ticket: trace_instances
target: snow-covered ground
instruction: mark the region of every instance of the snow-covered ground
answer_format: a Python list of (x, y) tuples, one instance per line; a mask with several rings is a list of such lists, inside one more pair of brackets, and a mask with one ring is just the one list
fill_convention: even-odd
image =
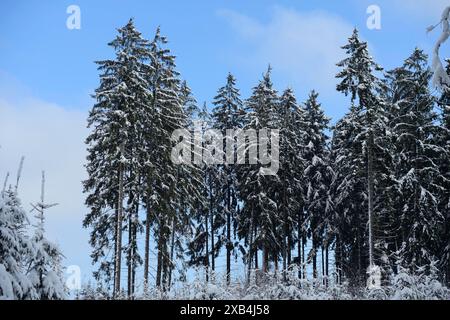
[[(286, 277), (284, 281), (282, 275), (270, 274), (266, 276), (260, 276), (257, 281), (254, 275), (249, 286), (244, 280), (234, 282), (227, 286), (224, 276), (214, 275), (211, 281), (206, 282), (204, 272), (198, 271), (192, 281), (179, 283), (167, 292), (156, 289), (149, 289), (146, 294), (138, 294), (134, 299), (143, 300), (268, 300), (353, 300), (357, 299), (370, 300), (450, 300), (450, 290), (446, 287), (433, 275), (419, 274), (411, 274), (403, 270), (395, 275), (381, 287), (372, 289), (362, 288), (351, 288), (345, 280), (342, 284), (337, 284), (333, 279), (329, 279), (326, 286), (324, 278), (301, 280), (297, 278), (297, 270), (292, 270)], [(77, 296), (77, 299), (96, 300), (107, 299), (111, 298), (100, 289), (88, 285), (83, 288)]]

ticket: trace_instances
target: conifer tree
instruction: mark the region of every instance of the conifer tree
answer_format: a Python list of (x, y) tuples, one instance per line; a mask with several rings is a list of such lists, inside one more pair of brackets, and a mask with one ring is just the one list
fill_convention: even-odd
[[(88, 147), (87, 169), (89, 178), (84, 182), (84, 190), (87, 195), (86, 203), (90, 210), (84, 219), (83, 226), (92, 228), (90, 243), (93, 247), (92, 258), (94, 263), (100, 263), (99, 270), (94, 274), (97, 279), (103, 278), (107, 283), (114, 278), (114, 293), (118, 295), (121, 285), (122, 249), (123, 251), (122, 234), (124, 230), (123, 221), (128, 218), (129, 241), (128, 250), (128, 266), (131, 271), (136, 250), (135, 236), (138, 220), (136, 216), (138, 208), (140, 179), (139, 170), (139, 147), (144, 144), (138, 143), (142, 136), (139, 129), (144, 125), (142, 116), (145, 112), (145, 106), (151, 97), (150, 86), (145, 77), (149, 70), (144, 61), (151, 59), (149, 44), (136, 29), (131, 19), (123, 28), (118, 29), (118, 36), (109, 44), (115, 51), (116, 59), (97, 62), (102, 73), (100, 77), (100, 85), (94, 94), (97, 102), (91, 110), (88, 120), (88, 126), (93, 130), (86, 140)], [(115, 252), (111, 260), (106, 257), (109, 250)]]
[(235, 242), (232, 237), (232, 229), (236, 224), (238, 206), (237, 183), (237, 177), (234, 163), (235, 163), (233, 154), (233, 164), (226, 164), (226, 150), (229, 148), (234, 151), (236, 150), (235, 141), (235, 137), (230, 137), (227, 130), (235, 130), (242, 127), (242, 103), (239, 91), (236, 87), (236, 80), (230, 72), (227, 77), (226, 85), (220, 88), (213, 102), (214, 108), (212, 111), (211, 119), (213, 129), (220, 130), (224, 137), (223, 150), (224, 156), (223, 160), (225, 164), (220, 166), (218, 169), (215, 183), (223, 186), (219, 192), (221, 207), (225, 210), (222, 212), (225, 225), (226, 271), (228, 284), (230, 282), (231, 268), (231, 258), (233, 250), (235, 250)]
[[(338, 149), (337, 153), (344, 153), (349, 159), (345, 160), (347, 166), (355, 166), (354, 168), (335, 165), (335, 169), (339, 176), (337, 182), (337, 203), (344, 203), (351, 199), (344, 200), (343, 196), (349, 196), (354, 192), (359, 193), (356, 204), (359, 208), (352, 212), (355, 220), (353, 226), (357, 228), (356, 237), (356, 250), (350, 253), (356, 260), (356, 278), (358, 282), (362, 281), (361, 276), (365, 267), (374, 267), (374, 262), (374, 210), (376, 203), (375, 187), (376, 171), (375, 167), (377, 160), (376, 149), (383, 147), (383, 141), (378, 139), (384, 134), (377, 134), (385, 129), (384, 107), (377, 94), (381, 81), (374, 75), (374, 71), (381, 71), (380, 67), (373, 61), (368, 52), (366, 42), (361, 41), (357, 30), (355, 29), (347, 44), (342, 47), (349, 56), (337, 64), (342, 70), (335, 76), (342, 80), (337, 86), (337, 90), (351, 96), (352, 110), (338, 126), (349, 126), (354, 128), (337, 128), (336, 138), (333, 146)], [(342, 194), (340, 190), (354, 183), (355, 185)], [(338, 155), (333, 158), (339, 161), (343, 161), (343, 155)], [(363, 211), (367, 212), (365, 217), (360, 215)], [(365, 227), (367, 221), (367, 238), (365, 234)], [(350, 205), (346, 204), (344, 208), (348, 210)], [(350, 150), (345, 150), (347, 143)], [(358, 185), (363, 181), (365, 186)], [(362, 252), (366, 249), (367, 254)]]
[[(304, 201), (303, 192), (303, 176), (302, 172), (304, 167), (303, 151), (305, 134), (304, 130), (305, 126), (304, 112), (298, 104), (292, 89), (288, 88), (283, 93), (280, 99), (280, 105), (278, 109), (279, 115), (278, 114), (280, 133), (280, 168), (278, 173), (279, 179), (278, 201), (282, 219), (280, 234), (282, 238), (282, 252), (284, 276), (286, 276), (286, 271), (293, 261), (291, 253), (295, 243), (295, 234), (299, 240), (303, 235), (303, 221), (303, 217), (299, 218), (300, 212), (303, 212), (303, 205)], [(300, 263), (301, 250), (298, 250), (298, 262)]]
[[(281, 220), (279, 215), (275, 187), (278, 183), (278, 177), (273, 175), (264, 175), (260, 169), (264, 167), (259, 158), (257, 163), (240, 166), (239, 183), (239, 188), (240, 198), (245, 200), (240, 215), (247, 219), (240, 219), (240, 233), (248, 236), (251, 240), (249, 242), (248, 267), (252, 264), (253, 257), (257, 259), (257, 250), (262, 248), (262, 268), (263, 272), (268, 272), (270, 261), (278, 261), (278, 256), (281, 247), (278, 234), (277, 229)], [(278, 129), (277, 115), (276, 111), (279, 105), (279, 98), (271, 80), (271, 69), (270, 66), (260, 82), (253, 90), (252, 96), (246, 101), (246, 122), (244, 129), (252, 129), (257, 131), (263, 129)]]
[(313, 275), (316, 279), (318, 275), (317, 266), (317, 259), (318, 251), (324, 243), (322, 240), (326, 235), (326, 228), (327, 224), (326, 209), (328, 198), (328, 191), (329, 185), (332, 175), (332, 170), (329, 166), (328, 161), (328, 157), (327, 142), (328, 138), (325, 132), (328, 128), (329, 119), (325, 115), (321, 108), (320, 104), (317, 100), (318, 94), (313, 90), (305, 104), (305, 148), (303, 152), (303, 156), (305, 163), (304, 179), (305, 183), (305, 209), (307, 213), (307, 223), (309, 230), (309, 234), (312, 240), (312, 245), (310, 255), (313, 265)]
[(394, 122), (394, 130), (397, 138), (396, 145), (395, 173), (400, 185), (401, 220), (400, 225), (402, 262), (411, 268), (421, 267), (438, 258), (439, 244), (439, 232), (444, 218), (439, 210), (437, 195), (442, 188), (439, 168), (437, 164), (443, 149), (433, 141), (438, 129), (436, 124), (437, 116), (433, 109), (436, 101), (429, 91), (431, 72), (427, 65), (427, 57), (422, 50), (415, 49), (411, 56), (405, 60), (404, 64), (396, 75), (397, 100), (398, 112)]
[(46, 204), (44, 199), (45, 177), (45, 173), (42, 172), (41, 198), (39, 202), (33, 205), (33, 209), (36, 213), (35, 217), (37, 222), (35, 228), (35, 232), (32, 238), (30, 239), (33, 247), (33, 254), (31, 258), (27, 263), (28, 266), (27, 275), (31, 280), (36, 293), (36, 298), (40, 300), (64, 300), (67, 296), (64, 281), (61, 272), (61, 267), (60, 263), (63, 257), (57, 245), (54, 244), (45, 238), (45, 231), (44, 224), (45, 218), (44, 214), (45, 210), (57, 204)]

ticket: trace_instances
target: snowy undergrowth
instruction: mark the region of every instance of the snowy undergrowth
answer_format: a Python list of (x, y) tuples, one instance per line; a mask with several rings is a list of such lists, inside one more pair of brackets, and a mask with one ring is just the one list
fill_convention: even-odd
[[(281, 273), (275, 274), (271, 273), (264, 275), (257, 272), (252, 273), (250, 284), (243, 280), (236, 280), (227, 285), (225, 277), (221, 275), (212, 275), (207, 283), (205, 279), (205, 272), (198, 270), (191, 281), (177, 283), (171, 290), (166, 292), (153, 288), (148, 290), (147, 294), (139, 295), (134, 299), (143, 300), (450, 300), (450, 290), (441, 283), (433, 273), (418, 272), (413, 275), (404, 269), (400, 269), (399, 273), (392, 276), (388, 284), (378, 289), (370, 289), (362, 288), (358, 290), (350, 289), (347, 283), (338, 284), (331, 278), (326, 282), (324, 278), (298, 280), (298, 271), (292, 270), (286, 276), (286, 280)], [(84, 293), (80, 294), (80, 299), (108, 299), (107, 295), (91, 288), (89, 293), (84, 288)], [(123, 300), (127, 295), (123, 294)]]

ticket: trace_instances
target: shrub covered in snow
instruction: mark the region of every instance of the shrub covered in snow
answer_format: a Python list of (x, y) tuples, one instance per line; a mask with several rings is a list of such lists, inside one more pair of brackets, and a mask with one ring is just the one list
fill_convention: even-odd
[[(280, 273), (275, 274), (271, 273), (264, 275), (253, 271), (250, 283), (243, 280), (233, 281), (230, 285), (226, 286), (226, 277), (222, 275), (210, 275), (210, 281), (206, 282), (204, 272), (198, 269), (191, 281), (176, 283), (168, 292), (157, 288), (151, 288), (144, 294), (137, 295), (135, 299), (152, 300), (279, 300), (407, 300), (450, 300), (450, 290), (439, 282), (435, 274), (421, 270), (413, 274), (401, 268), (399, 272), (391, 277), (390, 283), (378, 288), (360, 288), (360, 290), (350, 289), (346, 282), (340, 284), (335, 281), (333, 276), (329, 279), (319, 277), (315, 279), (299, 279), (297, 270), (291, 270), (284, 276)], [(81, 291), (77, 298), (90, 300), (109, 299), (110, 297), (107, 292), (101, 289), (94, 289), (90, 284)], [(121, 298), (126, 299), (125, 293)]]

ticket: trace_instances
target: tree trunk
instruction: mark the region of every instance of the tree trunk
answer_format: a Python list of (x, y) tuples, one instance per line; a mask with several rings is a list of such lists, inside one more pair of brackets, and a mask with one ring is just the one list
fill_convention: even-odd
[(210, 208), (209, 206), (210, 214), (211, 236), (211, 250), (210, 248), (211, 254), (211, 271), (214, 272), (215, 270), (215, 242), (214, 237), (215, 233), (214, 224), (214, 215), (212, 211), (213, 205), (213, 200), (212, 187), (210, 184)]
[(249, 231), (249, 246), (247, 266), (247, 283), (249, 286), (250, 282), (251, 272), (253, 253), (253, 230), (254, 218), (253, 207), (252, 205), (251, 212), (250, 222)]
[(203, 207), (203, 210), (205, 210), (205, 237), (206, 235), (205, 242), (205, 259), (204, 263), (205, 267), (205, 272), (206, 282), (210, 281), (209, 280), (209, 234), (209, 212), (207, 208), (206, 211)]
[(303, 279), (306, 279), (306, 272), (305, 255), (305, 247), (306, 239), (303, 235), (302, 238), (302, 265)]
[(263, 248), (263, 256), (262, 267), (262, 271), (265, 273), (267, 273), (269, 269), (269, 251), (266, 243), (265, 245), (264, 243)]
[(373, 249), (373, 220), (374, 198), (374, 183), (373, 160), (374, 138), (371, 131), (369, 136), (368, 153), (368, 215), (369, 227), (368, 225), (369, 231), (369, 265), (371, 268), (374, 264)]
[(231, 265), (231, 216), (230, 191), (230, 187), (228, 184), (227, 191), (227, 217), (226, 215), (227, 223), (227, 233), (226, 254), (226, 273), (227, 285), (231, 284), (230, 283)]
[(316, 279), (318, 275), (317, 268), (317, 240), (315, 235), (313, 233), (312, 240), (312, 252), (313, 272), (313, 278)]
[(128, 247), (127, 268), (127, 289), (128, 297), (130, 300), (132, 293), (131, 294), (131, 289), (132, 283), (131, 285), (132, 275), (132, 219), (131, 214), (130, 212), (128, 219)]
[[(114, 284), (115, 282), (114, 295), (113, 293), (114, 298), (117, 298), (120, 293), (121, 258), (122, 244), (122, 225), (123, 203), (123, 165), (121, 162), (119, 165), (119, 182), (118, 203), (116, 231), (116, 241), (115, 246), (116, 250), (115, 255), (115, 279)], [(124, 146), (122, 144), (121, 149), (121, 153), (123, 153)]]
[(158, 243), (157, 265), (156, 276), (156, 287), (159, 288), (161, 287), (162, 272), (163, 264), (163, 251), (162, 253), (163, 248), (164, 234), (163, 236), (164, 231), (164, 227), (161, 223), (159, 227), (160, 228), (159, 232)]
[(148, 287), (149, 283), (148, 279), (149, 275), (149, 263), (150, 243), (150, 218), (151, 212), (150, 205), (148, 202), (147, 207), (146, 217), (145, 234), (145, 247), (144, 268), (144, 292), (148, 294)]
[(292, 237), (291, 232), (289, 232), (287, 242), (287, 263), (288, 269), (292, 262), (292, 255), (291, 251), (292, 245)]
[(170, 290), (172, 279), (172, 275), (174, 267), (173, 258), (174, 254), (175, 238), (175, 232), (176, 224), (175, 219), (174, 217), (172, 222), (171, 239), (170, 258), (170, 259), (168, 263), (169, 267), (168, 287), (169, 291)]
[(339, 284), (341, 284), (342, 264), (342, 252), (341, 243), (339, 235), (336, 235), (336, 244), (335, 263), (336, 270), (337, 282)]
[(298, 239), (297, 252), (298, 258), (297, 256), (298, 262), (298, 278), (301, 279), (302, 277), (302, 241), (301, 228), (301, 224), (300, 213), (299, 216), (297, 224), (297, 235)]
[(324, 252), (324, 248), (322, 244), (321, 249), (321, 260), (322, 274), (323, 284), (325, 284), (325, 265)]
[(325, 246), (325, 285), (328, 286), (329, 268), (329, 254), (328, 241), (326, 241)]

